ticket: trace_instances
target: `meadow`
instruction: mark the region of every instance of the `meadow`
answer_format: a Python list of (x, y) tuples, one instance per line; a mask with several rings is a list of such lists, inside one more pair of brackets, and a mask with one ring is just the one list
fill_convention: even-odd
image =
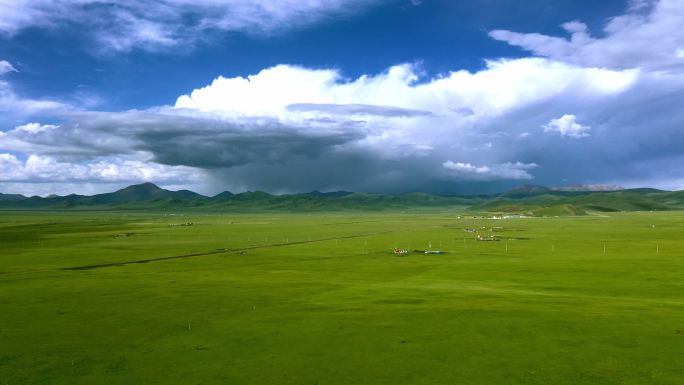
[[(58, 212), (0, 211), (0, 385), (59, 384), (295, 384), (299, 385), (352, 384), (483, 384), (592, 384), (684, 384), (684, 212), (642, 212), (555, 218), (492, 219), (461, 217), (459, 212), (439, 209), (423, 211), (375, 212), (222, 214), (115, 211)], [(500, 242), (479, 242), (463, 228), (499, 227)], [(414, 253), (399, 257), (392, 254), (392, 248), (430, 249), (447, 251), (439, 256)]]

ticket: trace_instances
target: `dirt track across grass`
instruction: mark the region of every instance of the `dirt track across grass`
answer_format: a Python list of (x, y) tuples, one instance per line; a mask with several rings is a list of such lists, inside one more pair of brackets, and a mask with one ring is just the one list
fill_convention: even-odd
[(102, 264), (87, 265), (61, 268), (60, 270), (89, 270), (108, 267), (123, 266), (133, 264), (141, 264), (168, 260), (181, 259), (203, 256), (217, 255), (250, 250), (266, 248), (281, 247), (296, 245), (322, 242), (336, 240), (360, 238), (392, 233), (397, 231), (386, 231), (379, 232), (346, 236), (291, 242), (267, 244), (221, 250), (215, 250), (207, 252), (180, 255), (128, 261)]

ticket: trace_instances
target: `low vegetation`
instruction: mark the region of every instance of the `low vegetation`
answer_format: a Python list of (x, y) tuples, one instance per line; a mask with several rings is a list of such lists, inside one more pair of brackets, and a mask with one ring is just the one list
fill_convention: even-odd
[[(481, 219), (455, 210), (361, 213), (222, 213), (181, 210), (161, 212), (111, 211), (26, 211), (0, 211), (0, 384), (431, 384), (542, 384), (680, 384), (684, 375), (681, 354), (684, 344), (684, 273), (684, 212), (622, 213), (553, 218)], [(394, 248), (442, 250), (447, 254), (393, 254)], [(497, 234), (499, 242), (477, 242), (476, 234)], [(573, 209), (560, 205), (548, 205), (561, 211)]]

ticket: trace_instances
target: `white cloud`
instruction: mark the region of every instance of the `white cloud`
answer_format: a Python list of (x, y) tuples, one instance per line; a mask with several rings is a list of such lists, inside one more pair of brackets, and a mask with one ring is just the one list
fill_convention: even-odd
[(27, 123), (29, 124), (22, 125), (15, 127), (15, 130), (22, 131), (33, 134), (35, 134), (52, 130), (59, 128), (59, 126), (55, 125), (42, 125), (39, 123)]
[(67, 25), (76, 25), (97, 40), (100, 46), (119, 51), (127, 51), (135, 48), (152, 49), (191, 45), (218, 31), (227, 32), (242, 32), (252, 34), (270, 34), (315, 23), (330, 17), (349, 15), (367, 8), (379, 0), (163, 0), (155, 1), (121, 0), (114, 3), (103, 0), (7, 0), (0, 2), (0, 33), (11, 35), (29, 27), (58, 28)]
[[(544, 138), (524, 134), (570, 109), (582, 112), (583, 120), (592, 124), (607, 102), (630, 99), (650, 74), (637, 71), (584, 68), (540, 58), (489, 61), (486, 68), (478, 72), (454, 71), (426, 80), (419, 69), (410, 64), (397, 65), (381, 73), (349, 79), (334, 69), (313, 69), (284, 65), (268, 68), (249, 76), (229, 78), (219, 77), (210, 84), (180, 96), (174, 106), (161, 106), (145, 111), (101, 112), (68, 111), (59, 113), (59, 124), (28, 123), (0, 135), (0, 150), (50, 158), (65, 164), (89, 164), (104, 159), (122, 158), (173, 166), (185, 166), (203, 170), (214, 179), (224, 181), (221, 188), (299, 191), (325, 188), (364, 191), (409, 191), (422, 188), (429, 191), (436, 185), (445, 191), (455, 191), (461, 181), (507, 181), (532, 178), (531, 165), (544, 163), (558, 154), (523, 150), (537, 146)], [(454, 157), (482, 171), (449, 170), (442, 163)], [(660, 84), (676, 85), (676, 81), (661, 79), (649, 87), (665, 90)], [(512, 146), (511, 138), (524, 138)], [(319, 172), (325, 168), (336, 172)]]
[(585, 23), (578, 21), (570, 21), (572, 22), (567, 22), (561, 25), (568, 32), (577, 35), (573, 35), (573, 37), (577, 37), (582, 36), (582, 33), (584, 33), (588, 31), (588, 27)]
[(657, 0), (629, 0), (628, 3), (628, 11), (633, 12), (637, 12), (646, 9), (650, 8)]
[[(463, 183), (486, 183), (497, 186), (533, 178), (539, 183), (557, 184), (563, 178), (569, 183), (624, 182), (611, 179), (619, 174), (629, 181), (657, 170), (663, 179), (681, 181), (681, 162), (684, 80), (683, 2), (674, 0), (632, 0), (627, 14), (609, 20), (599, 39), (581, 20), (562, 24), (569, 38), (494, 30), (491, 35), (544, 57), (488, 61), (484, 69), (474, 72), (455, 70), (428, 79), (419, 67), (408, 63), (394, 66), (381, 73), (348, 78), (339, 70), (278, 65), (247, 76), (221, 77), (178, 98), (174, 106), (161, 106), (144, 111), (104, 112), (77, 111), (56, 101), (26, 99), (16, 94), (8, 80), (15, 67), (0, 60), (0, 111), (13, 122), (41, 121), (46, 115), (59, 124), (24, 123), (0, 134), (1, 186), (56, 183), (68, 187), (71, 181), (107, 185), (124, 181), (160, 180), (177, 185), (217, 182), (218, 188), (299, 191), (316, 188), (367, 191), (457, 191)], [(58, 28), (66, 22), (85, 27), (103, 45), (116, 51), (189, 45), (211, 30), (269, 34), (353, 11), (374, 2), (361, 0), (318, 1), (166, 0), (155, 2), (120, 1), (114, 8), (99, 0), (19, 0), (0, 2), (0, 30), (9, 35), (30, 26)], [(530, 135), (539, 127), (567, 138), (593, 137), (584, 141), (560, 141), (552, 135)], [(189, 12), (196, 16), (197, 24), (177, 22)], [(31, 118), (14, 119), (24, 113)]]
[(444, 167), (451, 170), (469, 173), (474, 173), (481, 174), (489, 172), (491, 170), (489, 167), (485, 166), (478, 167), (474, 166), (469, 163), (455, 162), (449, 160), (443, 163)]
[(0, 153), (0, 182), (39, 182), (43, 181), (56, 182), (74, 182), (79, 181), (97, 183), (156, 181), (161, 183), (170, 182), (198, 182), (198, 170), (182, 166), (168, 166), (136, 160), (117, 158), (99, 158), (90, 162), (78, 163), (61, 162), (52, 157), (36, 155), (30, 155), (23, 162), (14, 155), (7, 153)]
[[(13, 88), (10, 83), (2, 79), (2, 76), (12, 72), (18, 72), (11, 63), (4, 60), (0, 60), (0, 112), (3, 112), (5, 116), (13, 115), (20, 116), (30, 114), (36, 112), (62, 109), (62, 110), (70, 108), (63, 103), (55, 101), (47, 100), (26, 99), (21, 97), (15, 93)], [(2, 10), (0, 4), (0, 11)]]
[[(591, 37), (585, 24), (575, 21), (564, 24), (564, 28), (570, 35), (569, 39), (535, 33), (521, 33), (504, 30), (495, 30), (490, 32), (491, 37), (525, 49), (537, 55), (582, 66), (624, 69), (625, 68), (640, 68), (652, 70), (661, 70), (678, 71), (684, 68), (684, 62), (675, 52), (684, 45), (684, 31), (681, 27), (684, 23), (684, 0), (660, 0), (655, 2), (633, 1), (627, 13), (610, 19), (603, 29), (604, 38)], [(646, 15), (643, 10), (650, 7)]]
[[(556, 184), (564, 177), (570, 183), (602, 182), (610, 170), (624, 176), (648, 173), (640, 164), (657, 164), (649, 170), (673, 168), (684, 141), (684, 134), (679, 128), (684, 115), (680, 104), (684, 97), (684, 75), (675, 71), (652, 70), (661, 64), (657, 56), (654, 63), (640, 70), (608, 69), (541, 58), (490, 61), (478, 72), (454, 71), (429, 78), (414, 64), (392, 66), (382, 73), (346, 78), (340, 70), (279, 65), (242, 77), (217, 77), (212, 83), (179, 96), (174, 106), (161, 106), (144, 111), (105, 112), (61, 111), (48, 121), (59, 124), (27, 123), (0, 134), (0, 152), (19, 154), (21, 159), (35, 157), (35, 170), (22, 163), (14, 168), (27, 175), (20, 183), (50, 183), (47, 171), (55, 161), (54, 181), (66, 180), (59, 170), (72, 168), (77, 175), (107, 183), (122, 174), (141, 182), (146, 175), (137, 171), (149, 164), (171, 167), (182, 166), (201, 171), (221, 189), (261, 189), (284, 192), (318, 189), (346, 189), (360, 191), (458, 191), (464, 183), (501, 186), (534, 177), (538, 183)], [(16, 97), (8, 83), (0, 83), (0, 109), (11, 110), (22, 103), (41, 103)], [(564, 24), (577, 44), (589, 44), (585, 25), (578, 21)], [(541, 126), (564, 137), (579, 138), (592, 135), (591, 141), (558, 141), (551, 135), (529, 135)], [(189, 175), (161, 167), (154, 177), (163, 179), (166, 171), (180, 179)], [(125, 166), (124, 161), (142, 162), (142, 167)], [(667, 176), (677, 178), (677, 170)], [(580, 116), (581, 123), (568, 110)], [(40, 159), (50, 159), (41, 166)]]
[(0, 75), (3, 75), (10, 72), (17, 72), (17, 71), (10, 63), (5, 60), (0, 60)]
[[(295, 66), (281, 65), (265, 69), (253, 76), (228, 78), (219, 77), (206, 87), (200, 88), (178, 98), (175, 107), (213, 113), (243, 116), (265, 115), (282, 117), (306, 111), (293, 111), (289, 106), (307, 104), (382, 106), (430, 112), (434, 114), (456, 116), (460, 119), (496, 115), (568, 92), (573, 92), (579, 97), (597, 97), (624, 92), (638, 79), (638, 71), (613, 71), (594, 68), (580, 68), (543, 59), (531, 59), (488, 61), (486, 69), (478, 72), (456, 71), (418, 83), (420, 71), (410, 64), (396, 65), (379, 75), (371, 76), (365, 75), (353, 80), (346, 79), (336, 70), (313, 70)], [(459, 111), (471, 111), (466, 116)]]
[(545, 132), (558, 132), (561, 136), (574, 138), (578, 139), (590, 136), (591, 127), (582, 125), (576, 122), (576, 116), (571, 114), (566, 114), (559, 118), (550, 120), (549, 123), (543, 126)]
[(521, 180), (527, 180), (535, 178), (527, 171), (539, 166), (534, 163), (528, 163), (516, 162), (514, 163), (508, 162), (500, 164), (477, 166), (470, 163), (456, 162), (449, 160), (441, 164), (444, 168), (454, 172), (456, 176), (464, 179), (477, 180), (496, 180), (500, 179)]

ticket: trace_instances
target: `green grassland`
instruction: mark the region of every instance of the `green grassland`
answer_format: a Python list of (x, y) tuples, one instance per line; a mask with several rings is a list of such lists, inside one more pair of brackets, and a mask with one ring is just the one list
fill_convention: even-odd
[[(684, 211), (667, 211), (499, 220), (464, 218), (446, 208), (420, 212), (211, 214), (206, 212), (179, 214), (121, 211), (99, 212), (0, 212), (0, 385), (55, 384), (320, 384), (484, 384), (592, 384), (684, 384)], [(463, 228), (500, 227), (501, 242), (478, 242)], [(427, 249), (429, 245), (448, 254), (393, 256), (391, 248)]]

